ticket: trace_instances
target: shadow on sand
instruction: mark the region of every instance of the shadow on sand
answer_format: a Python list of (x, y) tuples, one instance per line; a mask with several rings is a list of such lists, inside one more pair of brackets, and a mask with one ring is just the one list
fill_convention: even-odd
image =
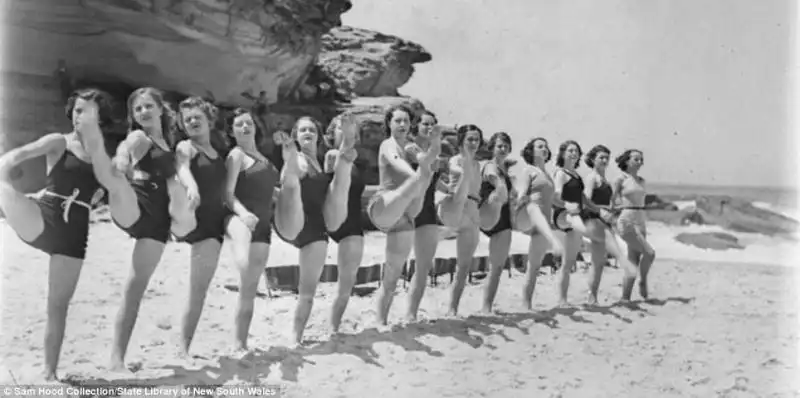
[[(671, 297), (666, 299), (655, 299), (607, 305), (555, 307), (544, 311), (497, 313), (488, 315), (474, 315), (463, 318), (446, 318), (394, 326), (391, 330), (381, 331), (371, 328), (352, 334), (339, 334), (326, 341), (308, 341), (305, 346), (292, 349), (284, 346), (274, 346), (266, 350), (254, 349), (238, 359), (225, 355), (218, 359), (218, 366), (208, 365), (197, 368), (174, 365), (165, 366), (156, 370), (172, 371), (171, 375), (162, 377), (107, 380), (100, 378), (82, 378), (65, 381), (71, 384), (85, 386), (110, 385), (138, 385), (142, 386), (191, 385), (220, 386), (234, 380), (257, 383), (268, 377), (274, 365), (278, 364), (282, 380), (297, 382), (299, 370), (306, 364), (317, 364), (308, 357), (328, 355), (352, 355), (373, 366), (383, 367), (374, 346), (379, 343), (394, 344), (408, 351), (422, 352), (433, 357), (441, 357), (445, 355), (418, 340), (425, 335), (453, 338), (473, 348), (484, 346), (487, 337), (498, 336), (508, 342), (514, 341), (503, 332), (505, 328), (515, 329), (527, 335), (534, 324), (541, 324), (554, 329), (560, 327), (558, 318), (565, 317), (577, 323), (592, 323), (589, 319), (582, 317), (581, 312), (611, 316), (624, 323), (634, 322), (613, 309), (620, 308), (647, 315), (651, 313), (641, 305), (663, 306), (671, 302), (686, 304), (693, 302), (695, 298)], [(486, 345), (492, 350), (496, 347)]]

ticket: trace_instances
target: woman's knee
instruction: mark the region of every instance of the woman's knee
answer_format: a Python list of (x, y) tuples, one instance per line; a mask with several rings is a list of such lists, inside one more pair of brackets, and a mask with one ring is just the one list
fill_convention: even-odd
[(310, 293), (306, 292), (304, 293), (300, 293), (298, 296), (298, 307), (301, 305), (309, 306), (309, 305), (313, 304), (314, 298), (314, 293)]

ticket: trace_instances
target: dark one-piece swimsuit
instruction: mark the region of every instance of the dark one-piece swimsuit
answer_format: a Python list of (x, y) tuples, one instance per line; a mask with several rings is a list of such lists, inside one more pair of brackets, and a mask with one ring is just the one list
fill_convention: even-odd
[(175, 240), (192, 244), (209, 239), (215, 239), (222, 243), (224, 237), (224, 223), (226, 218), (230, 213), (224, 203), (225, 184), (227, 176), (225, 160), (220, 153), (214, 160), (199, 149), (190, 164), (190, 169), (197, 184), (200, 197), (200, 205), (196, 208), (195, 213), (197, 224), (196, 228), (186, 236)]
[[(356, 159), (356, 163), (352, 166), (351, 182), (348, 194), (347, 215), (345, 220), (339, 228), (334, 232), (330, 232), (330, 237), (337, 243), (350, 236), (363, 236), (363, 223), (361, 199), (365, 190), (365, 184), (362, 175), (363, 164)], [(333, 179), (333, 173), (328, 173), (329, 179)]]
[(105, 194), (105, 190), (101, 186), (95, 177), (92, 165), (80, 159), (67, 148), (52, 168), (47, 177), (45, 188), (36, 195), (34, 199), (39, 207), (44, 225), (42, 233), (37, 237), (27, 244), (50, 255), (60, 255), (77, 259), (85, 259), (88, 240), (90, 215), (91, 208), (99, 202)]
[(295, 239), (291, 240), (286, 238), (281, 235), (279, 230), (275, 229), (280, 238), (298, 248), (302, 248), (314, 242), (321, 241), (327, 241), (328, 235), (323, 213), (323, 207), (328, 194), (328, 189), (331, 179), (329, 175), (315, 169), (311, 164), (311, 159), (308, 159), (308, 155), (301, 153), (300, 156), (305, 156), (309, 164), (309, 170), (307, 174), (300, 179), (301, 193), (301, 198), (305, 219), (304, 224), (302, 229)]
[[(581, 178), (562, 170), (565, 173), (571, 178), (564, 184), (561, 194), (561, 200), (565, 202), (578, 204), (582, 208), (584, 184)], [(553, 217), (552, 222), (557, 229), (567, 232), (572, 231), (572, 228), (564, 228), (560, 227), (557, 221), (561, 213), (566, 212), (565, 208), (558, 206), (553, 206)]]
[[(414, 224), (415, 228), (422, 227), (428, 225), (440, 225), (435, 204), (435, 194), (440, 176), (441, 172), (437, 169), (433, 174), (431, 181), (424, 194), (422, 206), (420, 213), (415, 217)], [(418, 170), (419, 164), (415, 162), (411, 164), (414, 170)]]
[(246, 170), (240, 171), (235, 190), (235, 195), (239, 202), (259, 219), (258, 223), (251, 236), (251, 242), (271, 243), (272, 227), (273, 195), (274, 189), (279, 179), (279, 173), (276, 167), (268, 160), (266, 163), (257, 159), (252, 159), (256, 162)]
[[(592, 203), (599, 206), (606, 207), (610, 206), (613, 193), (613, 190), (611, 186), (607, 181), (603, 181), (600, 186), (597, 187), (593, 190), (591, 198)], [(583, 210), (581, 213), (581, 217), (586, 220), (591, 219), (595, 219), (599, 220), (610, 227), (610, 225), (604, 220), (602, 218), (599, 212), (587, 210)]]
[[(484, 234), (490, 237), (505, 230), (509, 230), (512, 228), (511, 221), (511, 213), (509, 200), (505, 202), (501, 208), (500, 216), (495, 226), (490, 229), (480, 229)], [(480, 192), (481, 201), (479, 207), (487, 200), (489, 196), (496, 188), (488, 181), (483, 181), (481, 185)], [(504, 180), (509, 192), (512, 186), (512, 182), (510, 176), (501, 170), (500, 173)]]
[(136, 193), (140, 216), (138, 220), (129, 227), (122, 227), (114, 220), (115, 224), (135, 239), (151, 239), (159, 242), (166, 243), (170, 236), (171, 218), (169, 212), (169, 195), (167, 187), (167, 180), (175, 176), (176, 170), (174, 153), (163, 149), (157, 145), (153, 144), (148, 152), (137, 164), (137, 172), (131, 182), (132, 187)]

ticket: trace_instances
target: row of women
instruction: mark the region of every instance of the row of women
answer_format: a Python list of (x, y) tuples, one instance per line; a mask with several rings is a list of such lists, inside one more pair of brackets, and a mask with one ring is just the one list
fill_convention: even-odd
[[(112, 99), (100, 89), (83, 89), (71, 94), (65, 109), (74, 129), (70, 134), (52, 133), (0, 156), (0, 206), (8, 224), (24, 242), (50, 255), (45, 344), (45, 379), (55, 380), (68, 309), (87, 251), (90, 210), (106, 195), (114, 223), (135, 239), (131, 267), (115, 324), (110, 370), (126, 372), (124, 360), (145, 290), (169, 240), (191, 244), (189, 302), (182, 314), (181, 351), (187, 356), (219, 258), (223, 240), (229, 240), (241, 278), (234, 327), (235, 349), (246, 350), (258, 282), (268, 258), (272, 232), (299, 249), (299, 298), (294, 318), (292, 339), (298, 345), (302, 340), (326, 256), (329, 238), (338, 243), (338, 292), (331, 310), (332, 330), (337, 333), (354, 283), (364, 248), (361, 198), (364, 192), (363, 169), (354, 148), (362, 130), (348, 114), (337, 116), (325, 130), (311, 116), (298, 119), (289, 134), (275, 133), (275, 153), (264, 154), (258, 144), (263, 125), (249, 110), (237, 109), (226, 120), (224, 133), (217, 130), (217, 107), (198, 97), (185, 98), (174, 113), (158, 89), (138, 88), (127, 100), (128, 137), (110, 151), (103, 135), (112, 123)], [(388, 108), (384, 120), (387, 136), (379, 150), (379, 189), (369, 202), (366, 213), (374, 225), (387, 234), (385, 269), (377, 297), (377, 323), (385, 326), (397, 282), (413, 247), (416, 261), (406, 318), (415, 321), (438, 244), (438, 224), (457, 230), (457, 271), (449, 311), (455, 315), (481, 232), (490, 237), (490, 271), (482, 311), (491, 311), (502, 269), (509, 254), (512, 229), (530, 235), (529, 262), (522, 303), (529, 310), (540, 263), (548, 249), (562, 259), (560, 299), (565, 305), (570, 274), (583, 238), (591, 240), (592, 258), (605, 258), (606, 250), (624, 265), (622, 300), (629, 300), (638, 272), (642, 297), (647, 297), (647, 274), (655, 254), (647, 242), (644, 217), (644, 181), (637, 173), (643, 162), (642, 152), (630, 149), (616, 159), (624, 175), (611, 186), (604, 177), (611, 151), (598, 145), (584, 159), (593, 172), (584, 180), (576, 172), (582, 155), (580, 145), (570, 140), (560, 146), (556, 159), (556, 172), (551, 176), (544, 168), (552, 156), (545, 138), (530, 139), (521, 151), (526, 166), (514, 185), (504, 162), (511, 150), (511, 138), (505, 133), (494, 134), (487, 142), (494, 159), (479, 163), (475, 156), (485, 137), (476, 125), (462, 125), (457, 132), (458, 154), (440, 168), (441, 128), (431, 111), (416, 115), (403, 106)], [(11, 170), (23, 161), (45, 155), (48, 169), (46, 188), (33, 196), (16, 191), (8, 180)], [(603, 263), (594, 261), (589, 300), (595, 303)], [(627, 242), (627, 253), (621, 253), (615, 233)]]

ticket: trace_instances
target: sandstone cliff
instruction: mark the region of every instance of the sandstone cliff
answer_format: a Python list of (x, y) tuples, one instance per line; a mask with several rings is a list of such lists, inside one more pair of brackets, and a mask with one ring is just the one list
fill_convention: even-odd
[[(352, 6), (349, 0), (27, 0), (10, 2), (4, 23), (7, 28), (7, 54), (3, 63), (3, 121), (6, 133), (0, 142), (0, 150), (4, 151), (30, 141), (47, 132), (70, 129), (62, 110), (65, 95), (74, 88), (91, 85), (108, 90), (121, 101), (137, 86), (154, 86), (168, 91), (173, 102), (188, 95), (201, 95), (226, 108), (240, 106), (261, 108), (268, 133), (289, 128), (298, 116), (311, 115), (326, 123), (337, 113), (347, 110), (355, 112), (362, 119), (378, 122), (385, 106), (402, 102), (417, 110), (425, 108), (419, 100), (400, 96), (398, 90), (413, 74), (413, 64), (430, 60), (432, 56), (420, 46), (395, 37), (361, 29), (341, 26), (341, 15)], [(41, 185), (44, 169), (41, 160), (24, 166), (26, 178), (19, 183), (28, 191)]]

